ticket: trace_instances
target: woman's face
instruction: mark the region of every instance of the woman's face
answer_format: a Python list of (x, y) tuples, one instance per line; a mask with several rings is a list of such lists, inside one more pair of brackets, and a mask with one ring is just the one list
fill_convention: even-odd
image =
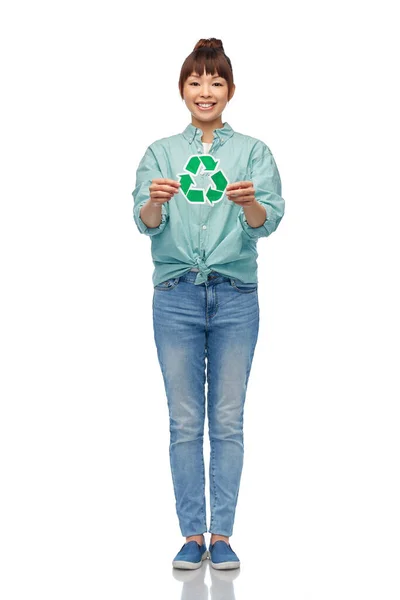
[[(188, 109), (194, 117), (200, 121), (211, 122), (219, 118), (225, 107), (228, 101), (228, 85), (225, 79), (217, 75), (206, 74), (205, 69), (203, 74), (200, 78), (197, 74), (193, 73), (187, 79), (184, 84), (183, 91), (184, 100)], [(212, 104), (211, 108), (201, 108), (198, 104)]]

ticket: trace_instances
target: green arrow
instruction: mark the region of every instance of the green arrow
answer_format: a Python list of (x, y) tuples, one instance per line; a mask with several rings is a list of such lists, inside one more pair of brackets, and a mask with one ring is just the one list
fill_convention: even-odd
[(200, 189), (193, 189), (188, 192), (188, 193), (186, 197), (191, 202), (198, 202), (203, 203), (205, 202), (204, 197), (204, 190)]
[(222, 191), (214, 190), (210, 187), (209, 187), (207, 191), (206, 196), (211, 204), (221, 199), (223, 193)]
[(196, 175), (200, 165), (200, 160), (198, 156), (192, 156), (184, 168), (185, 170), (190, 172)]
[(217, 190), (221, 191), (223, 192), (226, 188), (228, 184), (227, 180), (221, 171), (217, 171), (217, 172), (210, 176), (211, 178), (214, 182)]
[(191, 185), (194, 185), (195, 181), (194, 182), (190, 174), (179, 174), (178, 176), (180, 179), (181, 189), (184, 195), (186, 195), (186, 194), (189, 189)]
[(217, 166), (219, 161), (216, 161), (211, 155), (207, 154), (205, 155), (200, 156), (200, 159), (204, 166), (206, 171), (213, 171), (215, 170)]

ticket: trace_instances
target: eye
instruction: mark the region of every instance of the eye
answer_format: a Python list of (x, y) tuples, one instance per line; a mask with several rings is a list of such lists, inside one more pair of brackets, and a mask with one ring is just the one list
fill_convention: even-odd
[[(219, 82), (214, 82), (213, 85), (223, 86), (223, 84)], [(197, 82), (192, 82), (188, 85), (194, 86), (192, 85), (199, 85), (199, 83)]]

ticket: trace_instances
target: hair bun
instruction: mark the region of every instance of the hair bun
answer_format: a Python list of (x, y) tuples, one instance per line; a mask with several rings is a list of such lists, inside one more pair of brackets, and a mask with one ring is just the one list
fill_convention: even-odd
[(203, 48), (211, 48), (224, 51), (223, 45), (221, 40), (216, 38), (210, 38), (206, 39), (200, 39), (195, 46), (193, 51)]

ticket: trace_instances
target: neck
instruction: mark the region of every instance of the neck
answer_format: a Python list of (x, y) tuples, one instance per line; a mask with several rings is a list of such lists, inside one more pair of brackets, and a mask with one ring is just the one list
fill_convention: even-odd
[(201, 137), (202, 142), (209, 143), (213, 141), (213, 131), (223, 127), (223, 123), (221, 117), (221, 116), (213, 121), (207, 122), (203, 122), (192, 116), (192, 124), (203, 131), (202, 139)]

